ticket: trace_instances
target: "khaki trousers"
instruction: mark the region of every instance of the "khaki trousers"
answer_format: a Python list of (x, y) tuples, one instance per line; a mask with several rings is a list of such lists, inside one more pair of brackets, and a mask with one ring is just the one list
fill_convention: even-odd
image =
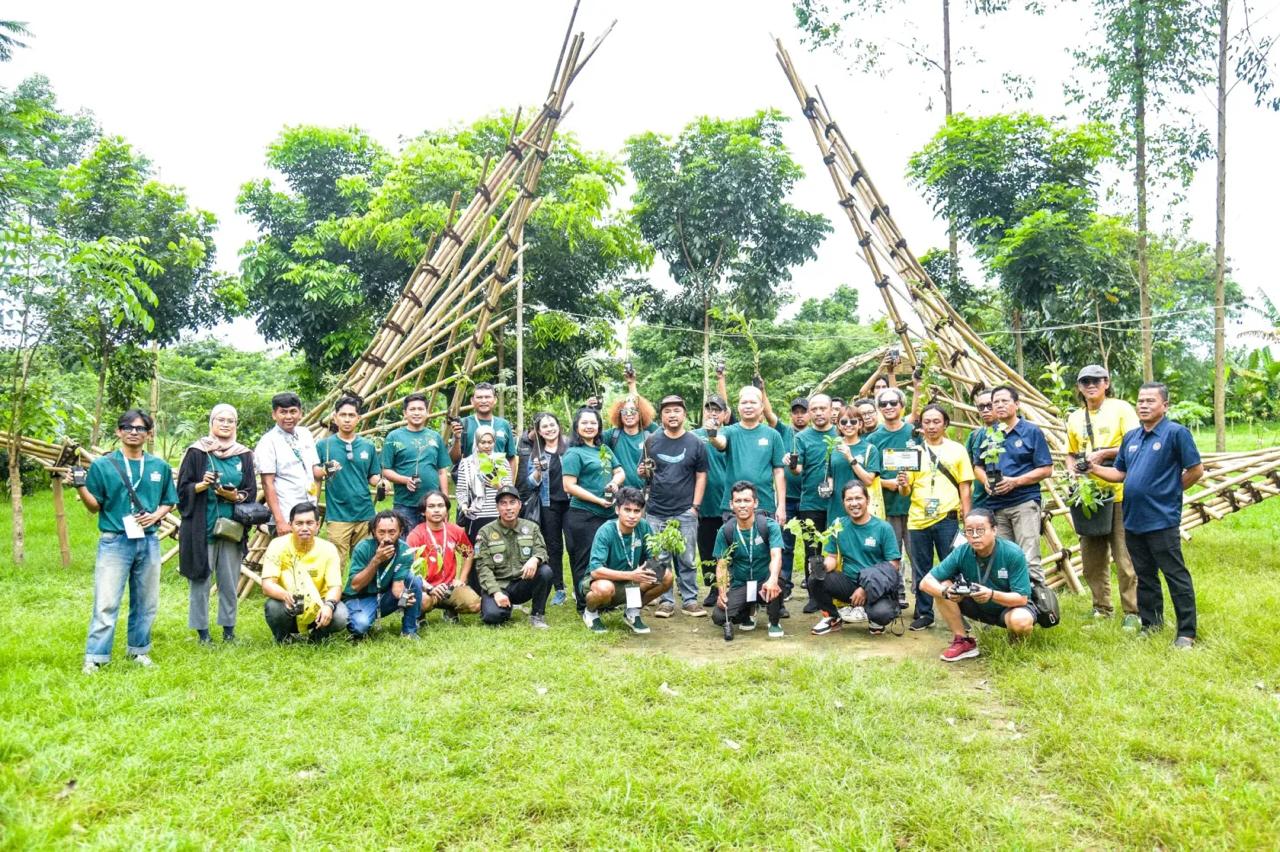
[(473, 614), (481, 611), (481, 597), (465, 583), (454, 588), (449, 596), (442, 601), (431, 595), (424, 595), (422, 610), (425, 614), (439, 607), (450, 609), (457, 613)]
[(344, 572), (348, 565), (352, 551), (358, 543), (370, 535), (368, 521), (349, 522), (331, 521), (326, 523), (327, 533), (327, 538), (338, 550)]
[(1092, 595), (1094, 609), (1110, 616), (1113, 612), (1111, 593), (1111, 560), (1115, 560), (1122, 607), (1125, 614), (1137, 614), (1137, 579), (1126, 543), (1121, 513), (1121, 504), (1117, 503), (1114, 508), (1114, 518), (1111, 535), (1105, 536), (1088, 536), (1080, 538), (1082, 569)]

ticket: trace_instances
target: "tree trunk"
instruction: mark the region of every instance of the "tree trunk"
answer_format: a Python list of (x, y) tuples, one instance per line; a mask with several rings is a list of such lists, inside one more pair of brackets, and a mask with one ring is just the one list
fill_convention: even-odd
[(703, 405), (710, 393), (710, 371), (709, 352), (710, 330), (710, 295), (708, 291), (704, 291), (704, 316), (703, 339)]
[(101, 435), (101, 428), (108, 363), (107, 359), (103, 357), (98, 378), (97, 392), (95, 404), (93, 425), (91, 437), (91, 446), (98, 446)]
[[(953, 114), (953, 99), (951, 50), (951, 41), (949, 0), (943, 0), (943, 56), (944, 102), (945, 116), (949, 119)], [(950, 263), (949, 276), (950, 296), (954, 297), (958, 284), (958, 241), (954, 216), (948, 216), (948, 248)]]
[(15, 565), (23, 564), (25, 553), (25, 521), (23, 511), (21, 474), (19, 448), (19, 423), (15, 421), (10, 424), (13, 428), (8, 448), (8, 469), (12, 522), (12, 560)]
[(1148, 251), (1147, 208), (1146, 95), (1146, 47), (1147, 5), (1145, 0), (1140, 0), (1136, 5), (1138, 11), (1134, 41), (1134, 89), (1133, 96), (1135, 136), (1135, 184), (1137, 211), (1137, 257), (1139, 285), (1141, 342), (1143, 378), (1146, 382), (1154, 381), (1152, 313)]
[(148, 440), (147, 447), (147, 452), (155, 452), (155, 434), (160, 430), (161, 426), (159, 415), (159, 383), (158, 357), (159, 347), (158, 342), (153, 340), (150, 345), (149, 350), (152, 354), (153, 362), (153, 372), (150, 385), (149, 411), (156, 424), (156, 429)]
[(1227, 122), (1227, 67), (1229, 0), (1219, 0), (1219, 43), (1217, 93), (1217, 144), (1215, 261), (1214, 344), (1214, 380), (1213, 401), (1216, 451), (1226, 451), (1225, 416), (1225, 237), (1227, 151), (1226, 146)]
[(1025, 375), (1024, 345), (1022, 331), (1022, 319), (1021, 310), (1015, 307), (1012, 312), (1012, 322), (1015, 347), (1015, 369), (1019, 375)]

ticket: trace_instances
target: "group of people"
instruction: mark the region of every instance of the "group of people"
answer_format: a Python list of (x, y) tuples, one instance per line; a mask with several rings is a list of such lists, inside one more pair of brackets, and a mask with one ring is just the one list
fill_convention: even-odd
[[(176, 507), (181, 515), (179, 569), (190, 583), (188, 626), (209, 643), (211, 589), (218, 588), (217, 620), (226, 642), (235, 640), (240, 569), (253, 528), (263, 524), (272, 536), (259, 565), (265, 619), (278, 643), (344, 634), (360, 642), (380, 619), (400, 612), (400, 635), (413, 639), (433, 609), (454, 623), (467, 614), (497, 626), (527, 603), (530, 627), (547, 628), (546, 608), (573, 601), (587, 631), (602, 633), (613, 610), (635, 634), (651, 632), (643, 617), (711, 616), (727, 640), (755, 628), (762, 603), (770, 638), (781, 637), (794, 587), (806, 588), (814, 636), (864, 622), (873, 636), (898, 623), (913, 591), (912, 631), (931, 629), (939, 612), (953, 638), (940, 657), (950, 662), (979, 654), (969, 621), (993, 625), (1023, 637), (1042, 622), (1041, 481), (1053, 474), (1053, 461), (1043, 431), (1019, 415), (1019, 392), (1012, 385), (978, 390), (972, 402), (983, 422), (963, 445), (947, 437), (950, 414), (915, 391), (909, 413), (892, 354), (849, 403), (822, 393), (792, 400), (786, 423), (775, 413), (759, 379), (741, 389), (731, 411), (722, 369), (694, 430), (683, 397), (669, 394), (655, 406), (638, 393), (630, 370), (626, 393), (606, 408), (593, 399), (576, 412), (567, 435), (553, 413), (538, 413), (524, 434), (496, 413), (493, 385), (476, 384), (470, 414), (429, 429), (427, 397), (414, 392), (401, 401), (403, 418), (378, 447), (358, 431), (364, 410), (356, 397), (338, 398), (323, 441), (301, 425), (302, 401), (290, 392), (272, 398), (273, 425), (252, 450), (237, 442), (237, 411), (225, 404), (210, 411), (209, 433), (188, 447), (175, 478), (167, 462), (143, 451), (154, 425), (147, 413), (130, 409), (116, 423), (120, 447), (70, 477), (100, 526), (93, 613), (85, 657), (86, 673), (108, 662), (125, 586), (130, 590), (127, 654), (147, 667), (159, 591), (159, 521)], [(1083, 405), (1067, 421), (1072, 476), (1091, 476), (1120, 507), (1110, 531), (1080, 539), (1096, 618), (1112, 617), (1110, 563), (1117, 564), (1124, 628), (1157, 631), (1163, 624), (1162, 572), (1177, 612), (1177, 648), (1195, 643), (1195, 596), (1179, 547), (1182, 493), (1203, 471), (1189, 431), (1166, 418), (1169, 391), (1159, 383), (1143, 384), (1134, 407), (1111, 396), (1108, 371), (1090, 364), (1076, 378)], [(377, 511), (389, 482), (392, 508)], [(803, 576), (795, 575), (796, 550), (802, 549)]]

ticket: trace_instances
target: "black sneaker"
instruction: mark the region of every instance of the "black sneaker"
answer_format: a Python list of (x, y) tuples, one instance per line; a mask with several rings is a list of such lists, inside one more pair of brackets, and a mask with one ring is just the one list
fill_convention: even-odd
[(447, 623), (455, 624), (459, 623), (459, 617), (457, 611), (450, 608), (442, 608), (442, 612), (443, 620)]
[(790, 614), (788, 610), (784, 605), (780, 609), (779, 618), (791, 618)]
[(819, 605), (814, 599), (810, 599), (803, 608), (803, 612), (806, 614), (813, 614), (819, 612)]
[(928, 629), (934, 624), (934, 618), (930, 616), (917, 616), (910, 625), (909, 629), (912, 631), (919, 631)]

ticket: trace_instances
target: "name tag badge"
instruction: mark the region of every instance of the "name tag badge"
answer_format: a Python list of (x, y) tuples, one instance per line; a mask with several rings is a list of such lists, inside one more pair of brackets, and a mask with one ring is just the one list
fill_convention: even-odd
[(1129, 445), (1128, 450), (1131, 454), (1138, 451), (1138, 445), (1135, 443)]
[(768, 438), (761, 438), (757, 441), (759, 446), (768, 446), (769, 442)]
[(925, 505), (925, 514), (929, 519), (937, 516), (940, 504), (940, 498), (927, 498)]
[(997, 577), (1003, 579), (1008, 579), (1008, 571), (1005, 569), (1001, 569), (997, 571)]
[(125, 534), (128, 539), (142, 539), (145, 535), (145, 531), (137, 520), (135, 516), (131, 515), (124, 515), (123, 520)]
[(746, 602), (751, 603), (757, 601), (758, 581), (750, 580), (746, 584)]
[(640, 588), (636, 585), (630, 584), (625, 587), (626, 604), (627, 608), (638, 609), (642, 607), (642, 597)]

